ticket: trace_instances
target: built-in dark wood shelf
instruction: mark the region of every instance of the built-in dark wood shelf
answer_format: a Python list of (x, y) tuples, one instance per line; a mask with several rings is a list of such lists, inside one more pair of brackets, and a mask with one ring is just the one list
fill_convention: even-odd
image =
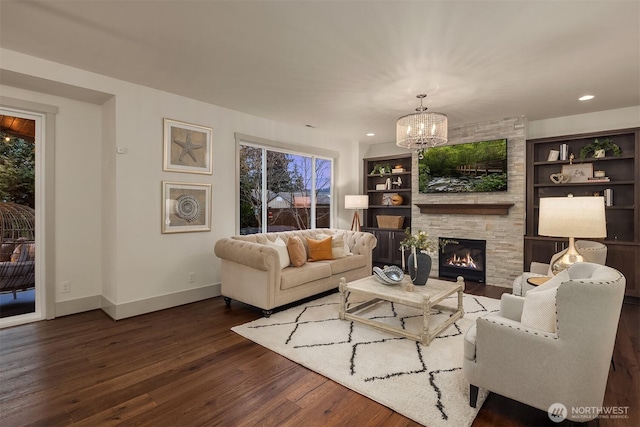
[(452, 214), (475, 215), (508, 215), (510, 208), (515, 205), (512, 203), (506, 203), (500, 204), (496, 203), (476, 204), (415, 204), (420, 208), (420, 212), (424, 214)]

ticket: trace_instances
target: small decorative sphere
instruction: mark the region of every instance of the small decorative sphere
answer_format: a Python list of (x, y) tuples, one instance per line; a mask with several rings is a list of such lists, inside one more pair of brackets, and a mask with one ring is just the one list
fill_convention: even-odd
[(403, 197), (399, 195), (395, 195), (391, 197), (391, 201), (392, 205), (401, 205), (403, 202)]

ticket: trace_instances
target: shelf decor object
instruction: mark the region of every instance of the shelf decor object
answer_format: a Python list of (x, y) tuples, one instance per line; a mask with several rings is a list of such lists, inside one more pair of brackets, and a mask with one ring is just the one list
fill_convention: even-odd
[(614, 156), (618, 157), (622, 154), (622, 150), (618, 145), (614, 143), (612, 139), (608, 138), (596, 138), (594, 141), (584, 146), (580, 151), (580, 158), (585, 159), (586, 157), (591, 156), (594, 158), (604, 158), (607, 152), (612, 152)]
[(175, 172), (205, 174), (212, 175), (212, 128), (202, 126), (165, 118), (164, 121), (164, 138), (163, 171)]
[(593, 177), (593, 163), (583, 163), (581, 164), (571, 164), (562, 166), (562, 175), (569, 176), (569, 182), (574, 183), (584, 182), (588, 182), (589, 178)]
[(358, 209), (367, 209), (369, 204), (369, 196), (365, 195), (345, 195), (345, 209), (351, 209), (355, 210), (353, 217), (351, 226), (351, 230), (356, 231), (361, 231), (361, 223), (359, 214)]
[(211, 184), (203, 184), (172, 182), (163, 181), (162, 186), (162, 233), (198, 232), (211, 230), (210, 208), (211, 204)]
[(605, 205), (603, 197), (556, 197), (540, 198), (539, 227), (538, 233), (543, 236), (560, 237), (569, 237), (569, 245), (565, 254), (551, 267), (554, 274), (568, 268), (575, 263), (584, 261), (583, 257), (575, 250), (574, 238), (605, 238), (607, 234), (605, 215)]
[(404, 221), (404, 216), (384, 215), (377, 215), (376, 217), (378, 224), (379, 228), (397, 229), (401, 229), (403, 225)]
[(396, 146), (418, 151), (441, 145), (446, 144), (448, 140), (448, 120), (446, 115), (438, 112), (427, 112), (427, 107), (423, 107), (423, 99), (428, 95), (424, 94), (420, 94), (416, 96), (420, 101), (420, 107), (416, 108), (416, 113), (408, 114), (397, 119), (396, 130)]

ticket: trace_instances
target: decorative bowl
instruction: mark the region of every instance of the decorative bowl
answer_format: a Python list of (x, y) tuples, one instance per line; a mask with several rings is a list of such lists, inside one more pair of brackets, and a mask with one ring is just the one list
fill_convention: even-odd
[(384, 270), (378, 267), (374, 267), (373, 270), (374, 275), (382, 284), (387, 285), (394, 285), (398, 284), (402, 281), (404, 277), (404, 273), (399, 267), (395, 266), (385, 266)]

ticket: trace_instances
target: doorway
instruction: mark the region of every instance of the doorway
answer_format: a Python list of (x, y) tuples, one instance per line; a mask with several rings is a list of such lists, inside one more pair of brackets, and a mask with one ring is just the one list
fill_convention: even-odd
[(42, 160), (41, 149), (44, 121), (42, 115), (0, 108), (0, 252), (0, 328), (44, 319), (44, 286), (40, 285), (39, 278), (41, 251), (38, 245), (42, 232), (37, 228), (39, 214), (38, 210), (40, 204), (39, 181), (42, 169)]

